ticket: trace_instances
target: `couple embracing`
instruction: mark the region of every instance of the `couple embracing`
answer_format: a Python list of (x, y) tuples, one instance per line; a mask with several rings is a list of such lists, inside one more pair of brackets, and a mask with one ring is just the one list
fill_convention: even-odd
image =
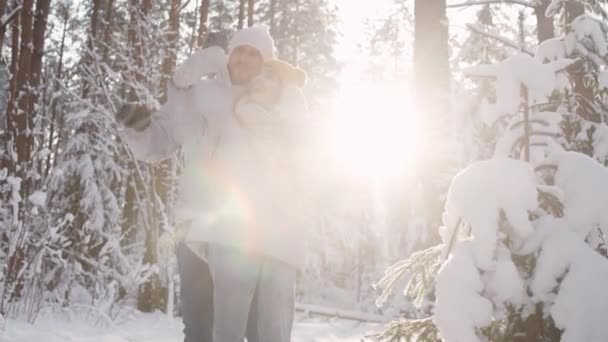
[(245, 336), (249, 342), (286, 342), (290, 340), (293, 320), (296, 271), (303, 259), (304, 230), (298, 201), (297, 148), (306, 134), (307, 106), (301, 90), (307, 76), (302, 70), (276, 58), (273, 41), (266, 26), (254, 26), (239, 31), (231, 38), (227, 55), (220, 47), (210, 47), (197, 51), (176, 69), (168, 88), (168, 101), (157, 111), (152, 111), (142, 105), (126, 104), (117, 114), (117, 119), (124, 128), (120, 134), (138, 159), (156, 161), (169, 158), (180, 148), (184, 153), (184, 168), (179, 181), (180, 190), (177, 207), (180, 229), (176, 250), (181, 282), (180, 292), (186, 342), (242, 342)]

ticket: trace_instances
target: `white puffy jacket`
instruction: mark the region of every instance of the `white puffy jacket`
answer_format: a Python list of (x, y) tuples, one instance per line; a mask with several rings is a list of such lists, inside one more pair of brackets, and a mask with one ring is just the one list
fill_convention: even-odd
[[(126, 127), (122, 132), (122, 137), (139, 160), (156, 161), (168, 158), (181, 146), (184, 151), (184, 169), (179, 181), (180, 188), (177, 211), (179, 220), (192, 221), (191, 228), (186, 237), (186, 242), (209, 242), (222, 244), (268, 255), (298, 267), (302, 264), (304, 228), (297, 216), (299, 194), (294, 192), (293, 178), (287, 177), (274, 167), (270, 167), (253, 143), (251, 135), (240, 126), (234, 114), (235, 90), (231, 84), (226, 65), (227, 58), (219, 48), (207, 48), (196, 53), (196, 64), (190, 59), (177, 69), (174, 78), (176, 84), (184, 83), (184, 75), (207, 74), (211, 77), (196, 80), (189, 88), (180, 88), (170, 85), (168, 91), (168, 100), (152, 117), (152, 123), (141, 133)], [(293, 108), (294, 112), (300, 112), (305, 109), (305, 101), (299, 90), (290, 93), (291, 104), (285, 106)]]

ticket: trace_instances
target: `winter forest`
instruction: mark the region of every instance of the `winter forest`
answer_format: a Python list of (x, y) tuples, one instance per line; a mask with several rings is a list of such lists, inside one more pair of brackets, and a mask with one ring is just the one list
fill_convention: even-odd
[(0, 0), (0, 341), (109, 341), (183, 341), (182, 296), (175, 250), (180, 236), (178, 215), (179, 179), (185, 170), (183, 149), (161, 162), (138, 161), (122, 137), (116, 117), (124, 103), (144, 104), (158, 110), (168, 99), (168, 86), (177, 67), (200, 49), (217, 45), (228, 53), (230, 38), (240, 29), (262, 24), (269, 28), (278, 58), (304, 70), (308, 76), (302, 89), (308, 103), (306, 163), (301, 168), (304, 187), (294, 186), (285, 201), (306, 202), (299, 215), (306, 236), (302, 267), (297, 271), (293, 341), (444, 341), (449, 342), (508, 341), (608, 342), (608, 81), (608, 0)]

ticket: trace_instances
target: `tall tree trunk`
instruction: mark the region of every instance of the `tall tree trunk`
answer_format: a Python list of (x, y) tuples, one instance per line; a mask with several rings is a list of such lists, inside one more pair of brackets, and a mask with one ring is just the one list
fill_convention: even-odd
[(169, 32), (167, 32), (167, 37), (169, 44), (167, 54), (162, 63), (162, 70), (161, 89), (163, 92), (163, 97), (162, 102), (166, 102), (166, 90), (168, 82), (172, 75), (175, 68), (177, 57), (177, 42), (179, 35), (179, 25), (180, 23), (179, 12), (181, 5), (181, 0), (172, 0), (171, 3), (169, 15)]
[(204, 46), (204, 44), (208, 30), (208, 20), (210, 0), (202, 0), (200, 8), (199, 19), (199, 24), (197, 42), (197, 46), (200, 48)]
[(566, 0), (564, 5), (565, 11), (565, 21), (566, 25), (570, 25), (574, 19), (575, 19), (579, 16), (584, 14), (585, 12), (585, 6), (583, 2), (576, 0)]
[(299, 28), (300, 8), (300, 0), (295, 0), (295, 8), (293, 20), (294, 20), (293, 27), (293, 40), (292, 53), (291, 62), (296, 65), (298, 65), (299, 53), (299, 47), (300, 41), (299, 32), (300, 26)]
[(248, 27), (249, 27), (253, 26), (254, 22), (254, 0), (248, 0)]
[[(148, 186), (148, 192), (152, 198), (147, 198), (147, 202), (153, 204), (148, 206), (147, 214), (149, 223), (146, 228), (145, 235), (145, 248), (143, 262), (150, 265), (158, 265), (158, 240), (162, 221), (159, 219), (167, 213), (163, 211), (165, 199), (165, 194), (160, 190), (160, 186), (167, 177), (165, 171), (166, 168), (171, 165), (171, 161), (166, 161), (157, 166), (149, 166), (149, 172), (150, 178), (146, 181)], [(156, 272), (149, 280), (140, 286), (138, 297), (138, 309), (145, 312), (154, 311), (160, 309), (165, 309), (167, 292), (166, 294), (166, 288), (162, 287), (159, 276)], [(172, 0), (169, 12), (169, 30), (168, 35), (170, 42), (168, 57), (162, 62), (164, 85), (166, 87), (166, 82), (171, 75), (175, 66), (176, 60), (176, 47), (179, 36), (179, 10), (181, 6), (181, 0)], [(151, 1), (145, 0), (139, 21), (141, 23), (146, 20), (151, 8)], [(137, 66), (140, 69), (144, 66), (142, 57), (143, 55), (143, 46), (144, 42), (138, 39), (139, 50), (135, 50), (139, 57)]]
[[(414, 65), (414, 96), (420, 116), (423, 120), (423, 129), (427, 132), (426, 137), (429, 147), (440, 146), (444, 137), (441, 131), (446, 129), (442, 125), (445, 121), (444, 117), (447, 111), (450, 91), (449, 87), (448, 36), (445, 0), (415, 0)], [(420, 160), (418, 174), (425, 198), (421, 199), (424, 210), (423, 216), (430, 228), (439, 225), (443, 204), (440, 198), (443, 190), (439, 182), (440, 176), (447, 166), (445, 156), (441, 155), (440, 148), (428, 148)]]
[(448, 43), (446, 9), (445, 0), (415, 0), (414, 74), (414, 78), (416, 93), (416, 99), (422, 101), (420, 110), (428, 111), (437, 111), (441, 112), (447, 108), (449, 84)]
[(196, 36), (198, 25), (198, 19), (200, 4), (198, 0), (195, 0), (195, 5), (194, 16), (193, 20), (192, 29), (188, 46), (188, 55), (191, 55), (194, 50), (196, 42)]
[[(62, 33), (58, 55), (58, 61), (55, 73), (55, 83), (53, 86), (54, 92), (58, 91), (59, 85), (63, 77), (63, 62), (65, 47), (65, 43), (69, 17), (69, 12), (67, 8), (61, 8), (62, 12), (60, 14), (63, 20)], [(52, 156), (54, 161), (56, 158), (56, 150), (54, 150), (54, 144), (57, 121), (57, 106), (59, 99), (54, 97), (51, 104), (51, 120), (49, 134), (48, 147), (49, 151), (55, 151), (52, 155), (50, 152), (46, 159), (45, 176), (49, 174), (51, 167), (51, 158)]]
[(244, 27), (245, 11), (245, 1), (247, 0), (239, 0), (238, 20), (237, 29), (240, 30)]
[(551, 1), (549, 0), (540, 0), (537, 5), (534, 9), (537, 22), (537, 36), (539, 44), (546, 40), (555, 37), (554, 18), (545, 16), (546, 10)]
[[(17, 15), (10, 24), (11, 34), (11, 54), (10, 63), (8, 66), (10, 77), (7, 94), (7, 101), (3, 118), (4, 122), (0, 126), (5, 126), (5, 131), (0, 137), (0, 142), (6, 152), (0, 159), (0, 168), (5, 168), (14, 174), (15, 170), (15, 164), (13, 160), (12, 143), (14, 140), (14, 136), (13, 113), (15, 105), (15, 100), (17, 95), (16, 86), (16, 75), (18, 67), (19, 47), (19, 16)], [(3, 196), (0, 200), (8, 200)]]
[(276, 29), (274, 39), (275, 37), (276, 47), (280, 57), (286, 59), (290, 57), (288, 54), (289, 52), (289, 43), (291, 42), (290, 37), (286, 35), (291, 31), (292, 22), (293, 18), (292, 13), (290, 6), (291, 2), (287, 0), (275, 0), (278, 1), (278, 8), (275, 12), (277, 20), (279, 20), (278, 25)]
[(33, 127), (33, 119), (37, 114), (34, 110), (34, 106), (37, 100), (37, 95), (41, 77), (42, 69), (42, 61), (44, 53), (44, 48), (45, 36), (50, 5), (51, 0), (38, 0), (36, 6), (36, 11), (34, 19), (33, 34), (33, 53), (31, 63), (31, 76), (30, 81), (33, 93), (30, 99), (29, 110), (31, 114), (30, 119), (30, 126)]
[(17, 111), (14, 116), (15, 128), (15, 139), (17, 154), (17, 159), (20, 169), (17, 170), (17, 174), (22, 177), (22, 198), (26, 199), (29, 191), (27, 169), (26, 164), (31, 160), (31, 134), (29, 124), (31, 96), (30, 84), (32, 55), (32, 21), (33, 0), (24, 0), (21, 15), (21, 32), (19, 62), (17, 74), (16, 88), (18, 93), (17, 98)]
[[(89, 36), (87, 39), (87, 50), (84, 55), (83, 61), (83, 65), (85, 68), (90, 67), (93, 62), (92, 55), (96, 53), (95, 49), (96, 45), (97, 34), (99, 23), (99, 14), (102, 4), (102, 0), (93, 0), (93, 5), (91, 17), (90, 22), (90, 29)], [(87, 99), (91, 86), (86, 76), (83, 79), (82, 97)]]
[[(17, 161), (14, 169), (15, 175), (21, 179), (21, 187), (19, 193), (22, 200), (17, 203), (18, 207), (17, 216), (13, 218), (13, 224), (11, 225), (9, 238), (14, 246), (7, 259), (7, 266), (4, 283), (6, 287), (15, 287), (9, 292), (13, 300), (22, 296), (23, 283), (21, 270), (24, 264), (24, 258), (27, 246), (25, 239), (26, 227), (25, 223), (28, 212), (26, 206), (30, 191), (31, 178), (28, 165), (31, 154), (31, 133), (29, 125), (29, 107), (31, 92), (29, 85), (31, 69), (32, 45), (32, 20), (33, 0), (23, 0), (20, 18), (21, 35), (17, 71), (12, 77), (16, 78), (15, 84), (16, 96), (14, 100), (16, 104), (15, 110), (12, 114), (14, 124), (12, 133), (16, 147)], [(3, 291), (3, 296), (0, 305), (0, 312), (4, 314), (5, 295), (8, 291)]]
[[(8, 135), (6, 138), (5, 147), (9, 153), (13, 153), (9, 149), (9, 147), (7, 143), (15, 137), (14, 108), (16, 104), (17, 94), (17, 78), (14, 76), (18, 73), (19, 55), (20, 20), (18, 15), (11, 23), (11, 59), (10, 72), (12, 76), (10, 83), (9, 99), (6, 110), (6, 124)], [(14, 158), (9, 158), (11, 162), (7, 165), (13, 174), (15, 171), (15, 163), (13, 162)]]
[[(597, 115), (585, 105), (587, 103), (592, 103), (594, 99), (594, 90), (592, 85), (587, 85), (585, 81), (586, 67), (583, 63), (580, 68), (572, 71), (574, 83), (574, 92), (584, 99), (577, 99), (579, 104), (583, 104), (578, 106), (577, 111), (580, 116), (588, 120), (599, 122), (601, 121), (601, 117)], [(565, 14), (564, 16), (566, 29), (570, 30), (571, 23), (579, 16), (585, 14), (585, 5), (581, 2), (573, 0), (567, 0), (564, 6), (565, 10)]]
[(108, 62), (109, 47), (111, 46), (111, 36), (113, 24), (113, 6), (114, 0), (108, 0), (106, 9), (105, 10), (104, 36), (103, 41), (104, 41), (102, 53), (102, 57), (104, 62)]
[(276, 31), (276, 1), (278, 0), (270, 0), (269, 3), (269, 17), (270, 25), (269, 29), (272, 36), (275, 37)]
[(44, 41), (51, 0), (38, 0), (37, 2), (33, 32), (33, 45), (32, 68), (31, 72), (32, 82), (34, 89), (39, 85), (42, 68), (42, 59), (44, 52)]
[[(143, 46), (144, 42), (142, 41), (141, 32), (152, 6), (151, 0), (143, 0), (141, 4), (139, 0), (130, 0), (129, 7), (129, 13), (130, 17), (129, 21), (129, 40), (130, 44), (133, 48), (132, 57), (135, 62), (135, 66), (134, 70), (141, 70), (144, 64), (143, 55)], [(143, 74), (136, 72), (132, 76), (134, 80), (138, 82), (138, 83), (143, 81)], [(138, 99), (133, 89), (131, 89), (128, 96), (130, 101), (137, 101)]]
[[(1, 28), (0, 26), (0, 55), (1, 57), (4, 43), (4, 38), (6, 30), (6, 26), (2, 26)], [(3, 17), (6, 12), (8, 0), (0, 0), (0, 18)]]

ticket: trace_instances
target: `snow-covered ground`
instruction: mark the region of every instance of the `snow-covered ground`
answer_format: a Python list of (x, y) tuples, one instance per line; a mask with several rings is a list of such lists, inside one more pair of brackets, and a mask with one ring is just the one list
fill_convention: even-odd
[[(122, 323), (114, 324), (105, 319), (92, 316), (80, 310), (70, 314), (56, 313), (40, 316), (33, 325), (22, 321), (8, 320), (0, 330), (0, 341), (5, 342), (94, 342), (172, 342), (183, 341), (182, 324), (179, 318), (171, 319), (161, 313), (151, 314), (133, 313)], [(364, 340), (366, 334), (380, 330), (381, 326), (376, 324), (369, 324), (337, 319), (315, 318), (298, 316), (296, 321), (293, 342), (307, 342), (311, 341), (328, 342), (340, 341), (357, 342)]]

